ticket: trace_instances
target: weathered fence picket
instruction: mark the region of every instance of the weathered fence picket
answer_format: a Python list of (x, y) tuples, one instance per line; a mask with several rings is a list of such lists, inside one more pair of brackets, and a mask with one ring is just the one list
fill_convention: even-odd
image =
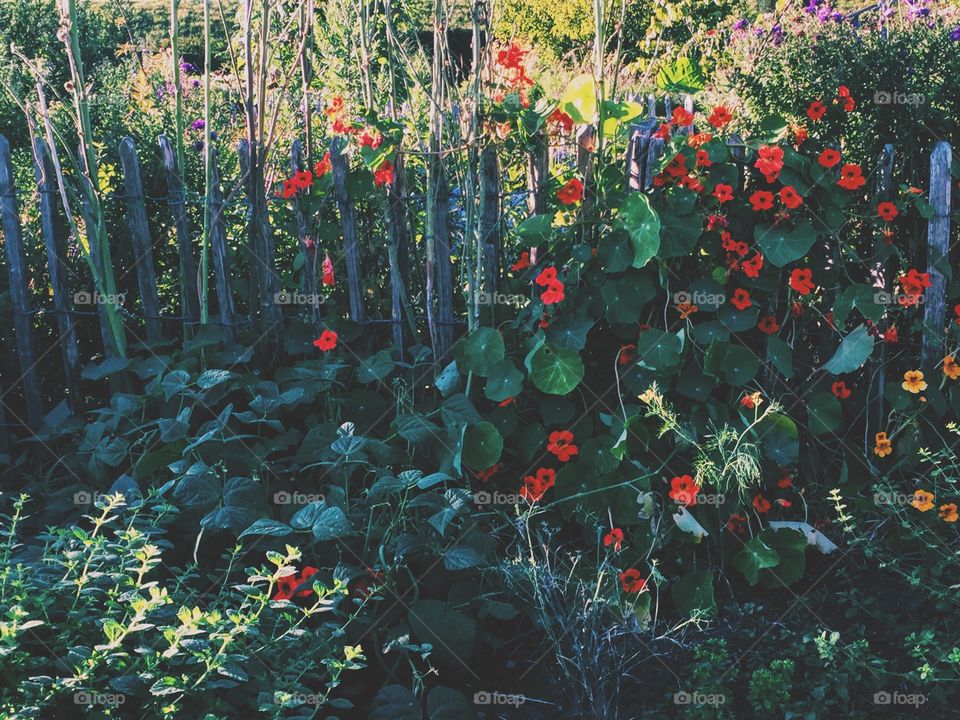
[(949, 268), (950, 213), (951, 209), (951, 173), (952, 151), (949, 143), (940, 140), (931, 152), (930, 171), (929, 201), (933, 209), (933, 214), (928, 223), (927, 252), (927, 271), (930, 276), (930, 286), (925, 294), (924, 317), (924, 329), (921, 353), (921, 367), (934, 367), (942, 362), (944, 346), (944, 331), (946, 319), (946, 277), (944, 270)]
[(489, 292), (497, 292), (499, 288), (499, 276), (501, 245), (500, 218), (501, 212), (499, 164), (495, 148), (486, 145), (480, 153), (480, 208), (479, 229), (483, 256), (482, 261), (484, 276), (484, 288)]
[(363, 300), (362, 281), (358, 239), (356, 212), (346, 186), (348, 170), (347, 159), (343, 154), (345, 146), (342, 139), (337, 138), (331, 144), (330, 152), (334, 190), (341, 221), (341, 229), (344, 240), (344, 254), (347, 277), (347, 286), (351, 320), (359, 323), (365, 320), (365, 309)]
[(175, 150), (169, 139), (164, 135), (160, 135), (158, 141), (161, 152), (161, 158), (165, 171), (166, 184), (168, 193), (167, 202), (173, 216), (177, 240), (180, 269), (180, 310), (183, 321), (184, 339), (189, 338), (199, 321), (200, 312), (199, 305), (200, 284), (196, 261), (194, 256), (189, 217), (186, 206), (185, 192)]
[(37, 369), (38, 360), (33, 329), (33, 313), (29, 288), (30, 281), (24, 252), (18, 205), (15, 193), (10, 146), (6, 137), (0, 135), (0, 212), (4, 234), (4, 246), (7, 254), (11, 301), (13, 306), (17, 351), (21, 372), (20, 381), (23, 391), (28, 425), (36, 430), (42, 423), (45, 415)]
[(136, 274), (147, 339), (152, 342), (159, 341), (163, 335), (155, 266), (153, 258), (153, 249), (145, 206), (140, 166), (133, 139), (125, 136), (119, 143), (118, 152), (124, 180), (124, 196), (126, 207), (127, 219), (133, 251), (133, 263)]
[[(317, 279), (317, 245), (311, 234), (302, 200), (298, 197), (293, 203), (294, 215), (298, 234), (299, 250), (303, 259), (302, 278), (302, 290), (308, 299), (308, 312), (314, 323), (319, 322), (319, 297)], [(299, 140), (295, 140), (292, 145), (291, 152), (291, 168), (292, 174), (305, 170), (301, 144)]]
[(218, 165), (216, 148), (211, 148), (210, 159), (211, 166), (210, 227), (210, 241), (223, 343), (229, 347), (237, 342), (237, 316), (232, 289), (230, 283), (229, 260), (225, 222), (223, 215), (224, 203)]
[(72, 300), (70, 293), (64, 226), (57, 216), (56, 201), (59, 195), (52, 162), (46, 141), (36, 136), (33, 141), (34, 163), (34, 172), (39, 200), (40, 223), (45, 246), (54, 309), (58, 327), (59, 343), (65, 374), (66, 401), (72, 413), (77, 414), (82, 408), (81, 365)]

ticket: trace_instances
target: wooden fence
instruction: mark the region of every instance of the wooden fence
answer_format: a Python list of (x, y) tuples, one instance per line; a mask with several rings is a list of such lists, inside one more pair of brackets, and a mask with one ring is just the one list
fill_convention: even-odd
[[(51, 308), (34, 308), (30, 269), (27, 265), (9, 142), (0, 135), (0, 208), (20, 375), (14, 382), (0, 381), (0, 456), (9, 443), (4, 428), (20, 426), (36, 430), (43, 422), (46, 412), (38, 371), (42, 362), (35, 337), (35, 317), (41, 312), (54, 314), (64, 374), (64, 394), (70, 413), (77, 414), (84, 408), (77, 326), (85, 317), (97, 315), (105, 359), (111, 357), (110, 329), (101, 302), (96, 303), (96, 313), (78, 311), (67, 277), (67, 233), (49, 149), (42, 137), (33, 140), (34, 172), (51, 295)], [(199, 293), (195, 241), (171, 140), (162, 135), (158, 140), (167, 192), (166, 201), (178, 249), (179, 316), (162, 315), (154, 255), (156, 241), (151, 235), (137, 150), (131, 137), (122, 139), (118, 148), (125, 211), (136, 279), (140, 312), (124, 312), (136, 325), (125, 323), (125, 332), (143, 332), (142, 340), (156, 343), (169, 335), (172, 324), (180, 323), (184, 340), (191, 338), (200, 325)], [(225, 345), (235, 344), (243, 327), (260, 337), (283, 326), (283, 313), (272, 297), (279, 289), (273, 233), (249, 180), (249, 166), (258, 155), (241, 141), (238, 150), (241, 177), (235, 187), (247, 189), (244, 198), (249, 230), (249, 312), (242, 316), (232, 289), (223, 193), (216, 155), (213, 151), (210, 245), (216, 311), (208, 322), (221, 328)], [(398, 260), (413, 244), (400, 157), (397, 166), (398, 183), (388, 190), (387, 219), (391, 308), (390, 319), (368, 319), (364, 302), (358, 213), (348, 189), (346, 159), (332, 147), (333, 194), (342, 227), (349, 317), (356, 323), (389, 323), (396, 347), (403, 348), (417, 331), (413, 310), (405, 305), (404, 287), (409, 287), (409, 258)], [(947, 258), (949, 239), (951, 147), (940, 141), (931, 154), (929, 199), (933, 208), (925, 252), (932, 287), (926, 292), (923, 364), (938, 362), (943, 348), (943, 330), (946, 320), (946, 282), (939, 263)], [(503, 208), (497, 153), (487, 149), (479, 155), (480, 289), (495, 292), (499, 286)], [(635, 191), (650, 191), (666, 143), (655, 134), (660, 122), (656, 99), (649, 97), (647, 117), (630, 128), (625, 161), (626, 184)], [(531, 215), (545, 211), (545, 182), (551, 166), (550, 149), (545, 138), (531, 144), (527, 165), (527, 203)], [(447, 354), (454, 335), (453, 286), (441, 272), (436, 312), (426, 314), (445, 330), (431, 335), (437, 357)], [(294, 214), (305, 273), (301, 293), (317, 294), (317, 256), (303, 208), (295, 201)], [(581, 174), (590, 174), (596, 128), (582, 127), (577, 134), (576, 159)], [(880, 165), (877, 196), (888, 197), (892, 190), (893, 148), (889, 146)], [(26, 418), (6, 417), (2, 400), (17, 384), (24, 400)], [(449, 223), (439, 222), (438, 248), (451, 248)], [(305, 166), (299, 142), (293, 144), (290, 166), (293, 171)], [(729, 142), (734, 157), (743, 159), (744, 149), (734, 137)], [(444, 192), (441, 216), (449, 217), (449, 192)], [(669, 118), (672, 105), (668, 97), (660, 103)], [(93, 222), (89, 208), (81, 209), (89, 227)], [(319, 312), (315, 306), (309, 310), (313, 322), (319, 322)], [(692, 111), (692, 101), (686, 97), (683, 104)]]

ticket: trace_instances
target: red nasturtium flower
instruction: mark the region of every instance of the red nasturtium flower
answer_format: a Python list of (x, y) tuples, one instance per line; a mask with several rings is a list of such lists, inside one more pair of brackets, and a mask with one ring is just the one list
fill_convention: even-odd
[(374, 173), (374, 181), (376, 186), (391, 185), (394, 181), (394, 165), (388, 160), (384, 160), (378, 169)]
[(502, 463), (497, 463), (486, 469), (478, 471), (474, 473), (480, 481), (486, 483), (502, 468)]
[(806, 295), (812, 292), (815, 286), (812, 280), (812, 270), (808, 268), (796, 268), (791, 272), (790, 281), (790, 287), (801, 295)]
[(553, 469), (547, 468), (541, 468), (537, 470), (535, 475), (524, 477), (522, 486), (519, 495), (531, 503), (539, 502), (548, 489), (554, 486), (556, 473)]
[(706, 150), (701, 149), (696, 152), (696, 167), (710, 167), (712, 164), (709, 154)]
[(785, 489), (792, 486), (792, 478), (788, 471), (784, 469), (782, 472), (781, 476), (776, 482), (777, 486), (782, 489)]
[(774, 196), (771, 192), (764, 190), (753, 192), (749, 199), (753, 210), (756, 211), (768, 210), (772, 208)]
[(737, 288), (734, 292), (733, 296), (730, 301), (731, 304), (735, 306), (739, 310), (744, 310), (752, 305), (751, 299), (748, 291), (742, 288)]
[(774, 335), (780, 328), (777, 319), (772, 315), (764, 315), (759, 321), (757, 326), (760, 331), (768, 335)]
[(569, 461), (573, 455), (577, 455), (579, 451), (577, 446), (573, 444), (574, 436), (572, 432), (568, 430), (554, 431), (549, 435), (547, 449), (551, 453), (557, 457), (560, 461), (565, 463)]
[(779, 193), (780, 199), (784, 206), (790, 209), (797, 209), (803, 202), (803, 198), (792, 186), (788, 185), (782, 188)]
[(557, 279), (557, 272), (555, 267), (551, 266), (541, 271), (535, 280), (535, 284), (547, 288), (541, 294), (541, 301), (547, 305), (561, 302), (564, 298), (564, 285), (561, 281)]
[(772, 505), (769, 501), (760, 494), (759, 494), (753, 498), (753, 506), (758, 513), (765, 514), (771, 509)]
[(767, 182), (772, 183), (777, 179), (783, 166), (784, 151), (781, 147), (763, 145), (758, 150), (758, 156), (754, 166), (764, 175)]
[(696, 484), (690, 475), (684, 475), (671, 478), (671, 488), (667, 495), (678, 503), (685, 506), (691, 506), (696, 504), (700, 486)]
[(338, 336), (336, 332), (328, 329), (325, 329), (318, 338), (313, 341), (313, 345), (322, 351), (326, 352), (333, 349), (337, 346)]
[(530, 255), (529, 251), (523, 251), (520, 256), (517, 262), (511, 266), (511, 271), (516, 272), (521, 271), (531, 266)]
[(310, 595), (313, 591), (312, 587), (307, 587), (297, 590), (297, 589), (320, 571), (316, 567), (306, 566), (300, 574), (288, 575), (278, 579), (277, 584), (277, 590), (272, 599), (276, 601), (279, 600), (291, 600), (294, 596), (301, 597), (305, 597)]
[(360, 146), (367, 146), (373, 149), (379, 148), (383, 141), (383, 135), (377, 128), (367, 126), (363, 128), (360, 138)]
[(899, 214), (896, 206), (893, 202), (885, 201), (879, 203), (877, 207), (877, 215), (885, 221), (890, 222), (894, 220)]
[(844, 400), (851, 396), (852, 392), (846, 385), (844, 381), (840, 380), (835, 382), (831, 385), (831, 392), (837, 399)]
[(322, 160), (315, 164), (313, 171), (315, 176), (319, 178), (332, 171), (332, 164), (329, 149), (325, 154)]
[(565, 205), (575, 204), (581, 200), (583, 196), (584, 187), (582, 181), (577, 178), (572, 178), (561, 188), (557, 191), (556, 195), (559, 201)]
[(322, 263), (322, 284), (327, 287), (332, 287), (335, 283), (334, 267), (331, 259), (327, 253)]
[(882, 339), (886, 342), (891, 343), (897, 343), (899, 340), (897, 327), (893, 325), (886, 330), (881, 334)]
[(725, 527), (730, 531), (738, 535), (746, 533), (746, 517), (739, 513), (734, 513), (730, 515)]
[(640, 571), (634, 568), (631, 568), (622, 572), (618, 575), (623, 591), (629, 593), (638, 593), (644, 590), (646, 585), (646, 580), (641, 577)]
[(708, 119), (708, 122), (715, 128), (719, 129), (725, 126), (732, 121), (732, 116), (729, 110), (723, 105), (719, 105), (714, 108), (712, 113)]
[(612, 547), (614, 552), (618, 552), (621, 550), (624, 537), (623, 530), (614, 527), (604, 536), (603, 541), (604, 546), (609, 548)]
[(672, 123), (680, 127), (685, 127), (693, 125), (694, 115), (682, 107), (673, 108), (672, 117)]
[(729, 184), (718, 183), (715, 187), (713, 193), (712, 193), (719, 203), (722, 204), (731, 200), (734, 198), (733, 189)]
[(841, 175), (837, 184), (843, 188), (849, 190), (855, 190), (861, 187), (867, 182), (863, 176), (860, 166), (856, 164), (844, 164), (841, 169)]
[[(745, 275), (750, 278), (758, 278), (763, 265), (763, 256), (758, 251), (753, 257), (741, 263), (741, 268)], [(745, 243), (739, 243), (743, 245), (745, 249)]]
[(832, 148), (828, 148), (821, 152), (818, 158), (818, 163), (823, 167), (828, 169), (834, 167), (840, 162), (841, 156), (840, 152)]
[(849, 113), (854, 110), (856, 104), (854, 98), (851, 96), (850, 91), (845, 85), (840, 85), (837, 90), (838, 94), (836, 100), (836, 102), (842, 103), (845, 111)]
[(817, 122), (822, 119), (823, 116), (826, 112), (826, 106), (819, 99), (810, 103), (806, 112), (807, 115), (812, 121)]
[(621, 346), (618, 356), (618, 366), (624, 366), (630, 363), (634, 358), (633, 354), (636, 350), (636, 344), (628, 344)]
[(558, 108), (555, 108), (548, 118), (548, 122), (561, 130), (562, 132), (569, 133), (574, 129), (574, 122), (571, 116)]

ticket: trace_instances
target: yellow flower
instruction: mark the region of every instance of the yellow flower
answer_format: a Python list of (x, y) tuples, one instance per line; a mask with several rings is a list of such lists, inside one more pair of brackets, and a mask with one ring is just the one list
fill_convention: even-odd
[(917, 490), (914, 494), (911, 503), (912, 506), (922, 512), (928, 511), (934, 507), (933, 501), (935, 496), (933, 494), (923, 490)]
[(892, 453), (892, 441), (887, 438), (887, 432), (878, 432), (875, 436), (875, 444), (874, 453), (882, 458)]
[(362, 647), (359, 645), (355, 646), (344, 646), (344, 653), (346, 661), (351, 661), (358, 657), (361, 658), (363, 657)]
[(922, 371), (918, 370), (912, 370), (904, 373), (904, 380), (902, 384), (903, 389), (911, 393), (915, 394), (926, 389), (928, 384), (924, 381), (924, 375)]
[(944, 375), (951, 380), (955, 380), (960, 378), (960, 366), (952, 355), (947, 355), (943, 360), (943, 367), (942, 367)]
[(960, 516), (958, 513), (958, 506), (954, 503), (940, 505), (939, 514), (940, 518), (944, 521), (950, 523), (956, 522)]

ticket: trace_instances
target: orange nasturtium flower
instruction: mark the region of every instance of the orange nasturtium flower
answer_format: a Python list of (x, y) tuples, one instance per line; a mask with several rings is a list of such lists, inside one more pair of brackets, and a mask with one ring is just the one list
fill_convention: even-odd
[(960, 366), (952, 355), (944, 356), (942, 369), (945, 376), (952, 380), (960, 379)]
[(924, 379), (924, 375), (922, 371), (918, 370), (911, 370), (904, 373), (904, 380), (902, 384), (903, 389), (913, 394), (917, 394), (927, 388), (927, 384)]
[(939, 517), (945, 522), (952, 523), (957, 521), (960, 516), (958, 513), (958, 506), (954, 503), (950, 503), (939, 506)]
[(922, 512), (926, 512), (934, 507), (933, 501), (935, 497), (933, 494), (923, 490), (916, 490), (911, 501), (912, 506)]
[(887, 436), (887, 432), (878, 432), (875, 436), (875, 444), (874, 453), (881, 458), (886, 456), (892, 454), (892, 441)]

